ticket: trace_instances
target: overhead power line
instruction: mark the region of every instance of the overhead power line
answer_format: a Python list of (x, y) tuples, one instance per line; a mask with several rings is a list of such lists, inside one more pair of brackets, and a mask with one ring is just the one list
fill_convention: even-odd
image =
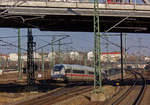
[[(37, 36), (47, 37), (45, 36), (49, 37), (52, 36), (50, 37), (55, 36), (59, 37), (66, 36), (71, 37), (69, 36), (71, 35), (33, 35), (33, 37), (39, 37)], [(1, 39), (10, 38), (17, 38), (18, 36), (3, 36), (5, 37), (0, 37)], [(23, 36), (19, 36), (21, 37), (27, 37), (27, 35), (21, 35)], [(2, 36), (1, 34), (0, 36)]]
[(39, 50), (40, 49), (48, 46), (54, 43), (64, 39), (68, 37), (71, 37), (67, 35), (68, 36), (65, 36), (57, 40), (53, 41), (50, 43), (44, 45), (34, 50)]
[[(18, 48), (18, 46), (8, 42), (1, 40), (0, 41), (8, 45)], [(23, 48), (19, 48), (22, 50), (27, 51), (27, 50)]]

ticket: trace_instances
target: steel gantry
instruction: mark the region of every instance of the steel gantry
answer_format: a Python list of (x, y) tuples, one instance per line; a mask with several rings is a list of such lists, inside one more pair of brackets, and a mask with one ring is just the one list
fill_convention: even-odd
[(35, 80), (34, 65), (33, 52), (33, 48), (35, 45), (34, 41), (33, 43), (32, 29), (30, 28), (28, 28), (28, 32), (27, 47), (27, 78), (28, 90), (31, 91), (33, 90), (33, 86), (35, 85)]
[(99, 18), (99, 5), (98, 0), (94, 0), (94, 93), (102, 92), (102, 85), (101, 76), (101, 72), (100, 57), (100, 33)]
[(62, 60), (61, 53), (61, 40), (59, 40), (58, 53), (59, 51), (59, 64), (62, 64)]
[(55, 56), (54, 49), (54, 45), (53, 44), (55, 43), (53, 43), (55, 39), (54, 35), (51, 41), (51, 46), (52, 58), (52, 68), (55, 64)]

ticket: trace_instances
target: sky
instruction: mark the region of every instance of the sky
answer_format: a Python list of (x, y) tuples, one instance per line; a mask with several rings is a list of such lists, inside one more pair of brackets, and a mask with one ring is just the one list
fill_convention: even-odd
[[(64, 51), (69, 50), (88, 51), (92, 51), (93, 49), (94, 32), (67, 32), (45, 31), (41, 31), (37, 29), (33, 29), (34, 40), (37, 44), (36, 43), (36, 48), (45, 45), (51, 41), (52, 40), (52, 36), (45, 36), (48, 35), (68, 35), (72, 36), (61, 41), (61, 43), (73, 43), (67, 45), (61, 46), (61, 49)], [(132, 53), (143, 55), (147, 55), (150, 56), (150, 50), (149, 43), (150, 45), (149, 39), (150, 41), (150, 35), (148, 34), (128, 33), (124, 33), (122, 34), (126, 34), (126, 48), (128, 49), (127, 52), (131, 54)], [(17, 31), (19, 30), (12, 28), (0, 28), (0, 40), (6, 41), (7, 42), (12, 43), (15, 45), (17, 45), (17, 37), (11, 38), (3, 38), (1, 37), (12, 36), (17, 36)], [(23, 28), (25, 29), (21, 29), (21, 47), (25, 49), (27, 48), (27, 43), (26, 45), (27, 37), (25, 37), (27, 34), (27, 29)], [(17, 48), (12, 46), (0, 46), (0, 52), (3, 53), (10, 53), (17, 52)], [(120, 40), (119, 33), (108, 33), (109, 35), (113, 34), (118, 36), (109, 36), (109, 40), (113, 43), (119, 45), (120, 45)], [(110, 52), (115, 51), (120, 51), (120, 48), (109, 43), (109, 47), (108, 51)], [(102, 52), (106, 52), (106, 44), (107, 42), (105, 40), (101, 39), (101, 50)], [(48, 46), (42, 49), (46, 52), (50, 52), (51, 50), (51, 46)], [(62, 36), (56, 36), (55, 39), (56, 40), (60, 38), (62, 38)], [(1, 41), (0, 41), (0, 45), (4, 45), (5, 44)], [(58, 51), (58, 46), (55, 46), (55, 50)], [(42, 51), (41, 50), (41, 49), (37, 51), (38, 52)], [(123, 35), (123, 41), (125, 38), (124, 37)], [(40, 36), (35, 36), (38, 35)], [(140, 46), (142, 47), (137, 47)], [(103, 34), (102, 32), (101, 34)], [(22, 52), (24, 52), (23, 50)]]

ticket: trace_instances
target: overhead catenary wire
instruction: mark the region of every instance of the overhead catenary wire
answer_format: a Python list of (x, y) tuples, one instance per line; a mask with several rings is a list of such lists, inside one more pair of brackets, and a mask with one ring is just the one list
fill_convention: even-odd
[(39, 50), (40, 49), (48, 46), (58, 41), (65, 39), (66, 38), (71, 36), (65, 36), (61, 38), (51, 42), (51, 43), (46, 44), (34, 50)]
[(128, 16), (126, 17), (114, 25), (104, 32), (104, 34), (108, 32), (123, 22), (131, 16)]
[(108, 32), (123, 22), (130, 17), (130, 15), (126, 17), (114, 25), (108, 29), (100, 36), (101, 38), (115, 46), (119, 47), (121, 46), (117, 44), (112, 42), (104, 37), (103, 36)]
[[(7, 42), (3, 40), (0, 39), (0, 41), (11, 46), (18, 48), (18, 46), (13, 44), (9, 42)], [(28, 51), (26, 49), (22, 48), (20, 49), (26, 51)]]
[[(48, 36), (47, 37), (51, 36), (55, 36), (59, 37), (66, 36), (70, 37), (70, 35), (37, 35), (33, 35), (33, 37), (44, 36), (44, 37)], [(3, 37), (0, 37), (1, 39), (8, 38), (17, 38), (18, 36), (7, 36)], [(27, 37), (27, 35), (23, 35), (21, 36), (19, 37)], [(2, 36), (1, 34), (0, 36)]]
[[(6, 37), (0, 37), (1, 40), (0, 41), (3, 42), (4, 44), (1, 44), (1, 46), (12, 46), (14, 47), (17, 48), (18, 46), (17, 45), (13, 44), (14, 42), (5, 41), (1, 39), (5, 39), (5, 38), (17, 38), (18, 36), (6, 36)], [(57, 36), (59, 37), (65, 36), (65, 37), (70, 37), (70, 35), (56, 35)], [(33, 36), (55, 36), (55, 35), (33, 35)], [(61, 43), (61, 45), (73, 44), (71, 42), (68, 42), (68, 43)], [(25, 49), (24, 48), (21, 48), (21, 50), (28, 51)], [(27, 35), (25, 35), (20, 37), (27, 37)], [(58, 39), (58, 41), (64, 39), (64, 38)], [(48, 45), (51, 45), (51, 43), (48, 43)], [(59, 44), (54, 44), (54, 45), (59, 45)], [(15, 42), (17, 42), (15, 41)], [(57, 41), (56, 41), (57, 42)], [(55, 43), (55, 42), (54, 42)], [(46, 46), (45, 47), (46, 47)], [(36, 49), (35, 50), (36, 50)]]

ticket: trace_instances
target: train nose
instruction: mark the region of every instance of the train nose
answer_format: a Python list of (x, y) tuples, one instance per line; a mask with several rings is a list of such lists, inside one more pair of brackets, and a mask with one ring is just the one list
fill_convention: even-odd
[(53, 75), (50, 76), (53, 78), (63, 78), (65, 76), (60, 72), (53, 72)]

